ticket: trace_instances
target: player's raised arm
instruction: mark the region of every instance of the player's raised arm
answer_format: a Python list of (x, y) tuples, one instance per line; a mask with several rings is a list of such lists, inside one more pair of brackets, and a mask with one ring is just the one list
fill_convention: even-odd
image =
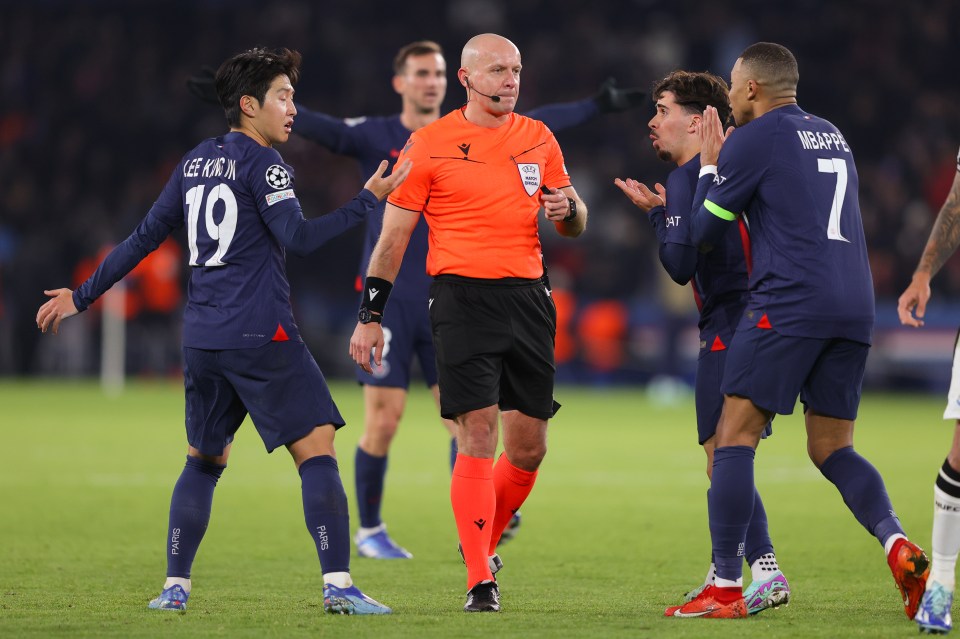
[(383, 160), (377, 169), (364, 185), (364, 188), (370, 191), (381, 201), (396, 189), (408, 176), (412, 167), (412, 163), (409, 159), (396, 166), (389, 176), (384, 177), (383, 175), (389, 165), (388, 160)]
[(59, 326), (62, 320), (79, 312), (73, 301), (73, 290), (65, 288), (50, 290), (44, 290), (44, 294), (51, 298), (39, 308), (36, 318), (37, 325), (44, 334), (50, 327), (54, 335), (58, 333)]

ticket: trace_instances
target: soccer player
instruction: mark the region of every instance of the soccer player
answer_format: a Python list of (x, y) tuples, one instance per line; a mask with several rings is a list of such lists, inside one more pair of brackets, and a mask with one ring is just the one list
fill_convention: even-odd
[[(660, 261), (673, 280), (682, 286), (690, 282), (700, 314), (700, 354), (698, 360), (695, 392), (698, 438), (707, 456), (707, 476), (711, 477), (716, 426), (721, 414), (723, 395), (720, 390), (727, 348), (747, 301), (750, 245), (749, 232), (744, 221), (731, 226), (710, 252), (700, 252), (690, 239), (688, 220), (700, 170), (700, 138), (698, 126), (707, 105), (716, 108), (721, 122), (726, 122), (730, 114), (728, 90), (725, 81), (710, 73), (674, 71), (655, 84), (652, 93), (656, 102), (656, 112), (649, 124), (654, 149), (660, 159), (678, 165), (667, 178), (666, 188), (656, 184), (657, 194), (635, 179), (616, 179), (615, 183), (635, 205), (646, 213), (658, 239)], [(760, 495), (756, 491), (753, 511), (746, 537), (745, 556), (754, 578), (744, 597), (750, 614), (787, 603), (790, 595), (789, 586), (778, 565), (768, 530), (766, 515)], [(703, 584), (686, 595), (689, 602), (714, 582), (715, 566), (712, 561)], [(670, 617), (674, 608), (667, 608)]]
[[(947, 405), (942, 418), (954, 420), (954, 434), (951, 448), (938, 474), (934, 488), (934, 508), (931, 571), (916, 618), (921, 632), (948, 633), (952, 628), (951, 610), (955, 581), (955, 571), (960, 545), (960, 335), (955, 345), (952, 376)], [(937, 217), (925, 248), (911, 282), (899, 299), (898, 312), (901, 324), (921, 328), (931, 294), (930, 281), (960, 244), (960, 152), (958, 152), (957, 171), (951, 189)]]
[(878, 471), (853, 449), (853, 431), (874, 321), (874, 294), (858, 201), (858, 178), (851, 149), (836, 126), (799, 108), (795, 96), (800, 74), (793, 54), (782, 45), (760, 42), (745, 49), (731, 70), (731, 108), (738, 127), (726, 139), (715, 108), (707, 107), (702, 125), (701, 162), (707, 173), (699, 181), (691, 221), (691, 239), (702, 248), (718, 244), (741, 213), (749, 223), (752, 246), (749, 300), (729, 346), (722, 384), (725, 405), (717, 429), (709, 507), (716, 573), (716, 583), (673, 613), (678, 617), (736, 618), (748, 615), (742, 592), (742, 553), (755, 502), (754, 458), (760, 435), (774, 414), (791, 414), (798, 396), (804, 405), (808, 454), (821, 473), (836, 486), (853, 515), (881, 543), (910, 620), (915, 616), (928, 574), (928, 561), (922, 550), (906, 538)]
[[(358, 366), (357, 381), (364, 386), (365, 426), (355, 453), (355, 480), (360, 526), (354, 538), (359, 555), (379, 559), (401, 559), (413, 556), (390, 537), (381, 516), (390, 447), (405, 409), (413, 362), (416, 357), (426, 382), (439, 406), (436, 361), (427, 306), (432, 279), (426, 272), (428, 226), (421, 220), (414, 230), (391, 292), (391, 309), (382, 326), (385, 340), (381, 363), (369, 373)], [(371, 172), (385, 156), (393, 163), (411, 133), (438, 119), (447, 88), (447, 65), (439, 43), (423, 40), (404, 45), (394, 57), (393, 88), (402, 100), (402, 112), (393, 116), (339, 119), (298, 105), (296, 133), (334, 152), (356, 158), (364, 174)], [(619, 112), (642, 104), (646, 93), (637, 89), (620, 89), (608, 80), (595, 96), (577, 102), (542, 106), (527, 113), (529, 117), (543, 121), (554, 132), (584, 123), (603, 113)], [(365, 274), (383, 222), (383, 204), (367, 219), (360, 273)], [(199, 98), (210, 101), (210, 82), (203, 74), (190, 79), (189, 86)], [(456, 428), (451, 420), (441, 420), (451, 435), (450, 468), (456, 460)], [(519, 511), (511, 519), (501, 538), (501, 543), (512, 537), (520, 523)]]
[(334, 454), (334, 434), (344, 423), (321, 373), (302, 340), (292, 314), (284, 263), (286, 250), (305, 255), (360, 222), (409, 174), (410, 163), (400, 164), (388, 178), (381, 177), (388, 164), (384, 160), (356, 198), (329, 215), (305, 221), (294, 191), (293, 171), (273, 147), (288, 140), (296, 114), (293, 85), (299, 80), (301, 55), (296, 51), (254, 48), (236, 55), (220, 65), (215, 85), (231, 131), (204, 141), (182, 158), (156, 202), (136, 230), (104, 259), (93, 275), (74, 291), (65, 288), (44, 291), (51, 298), (40, 308), (36, 319), (39, 329), (56, 333), (62, 320), (84, 310), (177, 229), (186, 227), (192, 269), (184, 318), (183, 350), (188, 452), (186, 464), (173, 491), (167, 533), (167, 579), (159, 596), (148, 604), (153, 609), (185, 610), (191, 590), (191, 567), (209, 521), (214, 490), (226, 465), (234, 435), (248, 413), (269, 452), (284, 445), (292, 456), (301, 478), (305, 522), (316, 546), (322, 568), (324, 610), (344, 614), (387, 614), (392, 610), (363, 594), (352, 582), (349, 571), (350, 541), (347, 503)]
[[(499, 589), (492, 573), (501, 565), (494, 549), (503, 530), (532, 489), (545, 452), (547, 423), (559, 406), (553, 399), (556, 312), (545, 276), (538, 230), (539, 207), (563, 237), (578, 237), (586, 227), (587, 209), (570, 182), (556, 138), (543, 123), (514, 113), (520, 87), (521, 55), (514, 44), (496, 33), (473, 36), (463, 48), (458, 78), (467, 93), (467, 104), (412, 134), (399, 157), (413, 159), (414, 168), (404, 190), (395, 192), (386, 207), (383, 229), (372, 256), (363, 289), (363, 300), (349, 350), (354, 361), (368, 372), (381, 363), (385, 340), (381, 326), (388, 297), (421, 212), (430, 228), (427, 272), (435, 278), (430, 291), (429, 311), (436, 350), (442, 416), (457, 423), (458, 452), (451, 482), (451, 500), (467, 572), (467, 611), (499, 611)], [(502, 414), (504, 454), (494, 463), (500, 410)]]

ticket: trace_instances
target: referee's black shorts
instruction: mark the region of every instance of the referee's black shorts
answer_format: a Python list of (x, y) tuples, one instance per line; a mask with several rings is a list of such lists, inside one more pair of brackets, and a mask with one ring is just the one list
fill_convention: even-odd
[(492, 280), (468, 278), (452, 275), (436, 276), (430, 292), (430, 316), (437, 359), (442, 417), (451, 419), (460, 414), (497, 404), (502, 411), (517, 410), (526, 415), (549, 420), (560, 406), (554, 402), (556, 308), (542, 280), (511, 278)]

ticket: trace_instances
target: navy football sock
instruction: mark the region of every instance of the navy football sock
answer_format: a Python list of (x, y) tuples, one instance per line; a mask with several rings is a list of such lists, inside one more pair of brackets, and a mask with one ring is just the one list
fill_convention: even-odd
[(831, 454), (824, 462), (820, 469), (821, 473), (838, 488), (845, 503), (860, 523), (884, 545), (889, 537), (897, 533), (903, 534), (903, 530), (895, 514), (880, 474), (870, 462), (861, 456), (851, 446), (839, 449)]
[(190, 578), (192, 565), (210, 519), (213, 495), (217, 482), (226, 466), (210, 463), (198, 458), (187, 456), (185, 467), (175, 485), (171, 499), (167, 540), (167, 577)]
[(458, 452), (458, 445), (456, 437), (452, 437), (450, 447), (450, 464), (451, 472), (452, 474), (455, 465)]
[(751, 565), (763, 555), (775, 552), (769, 534), (767, 516), (759, 492), (755, 490), (755, 495), (753, 511), (746, 534), (745, 547), (747, 563)]
[(744, 549), (744, 542), (754, 506), (755, 499), (745, 497), (755, 493), (754, 480), (754, 464), (755, 450), (748, 446), (726, 446), (715, 449), (711, 487), (709, 493), (709, 510), (710, 526), (717, 578), (733, 581), (741, 580)]
[(355, 482), (360, 526), (364, 528), (373, 528), (381, 525), (381, 506), (384, 489), (385, 477), (387, 469), (387, 456), (379, 457), (368, 454), (358, 446), (355, 455)]
[(349, 572), (349, 555), (350, 551), (349, 530), (349, 516), (346, 496), (339, 473), (336, 459), (328, 455), (309, 458), (300, 465), (299, 472), (302, 482), (302, 493), (304, 513), (306, 525), (316, 545), (323, 573), (342, 572)]

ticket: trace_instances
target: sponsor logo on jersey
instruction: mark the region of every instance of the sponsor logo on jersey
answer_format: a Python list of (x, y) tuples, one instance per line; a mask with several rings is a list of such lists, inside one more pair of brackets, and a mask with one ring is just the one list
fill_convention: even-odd
[(539, 188), (541, 183), (541, 177), (539, 164), (533, 163), (521, 163), (517, 165), (524, 188), (526, 192), (529, 196), (533, 196)]
[(283, 191), (268, 194), (264, 197), (268, 206), (272, 206), (278, 202), (295, 197), (295, 192), (291, 189), (287, 189)]
[(283, 166), (277, 165), (271, 165), (266, 171), (265, 177), (268, 185), (277, 190), (287, 188), (291, 183), (291, 178), (288, 172)]

